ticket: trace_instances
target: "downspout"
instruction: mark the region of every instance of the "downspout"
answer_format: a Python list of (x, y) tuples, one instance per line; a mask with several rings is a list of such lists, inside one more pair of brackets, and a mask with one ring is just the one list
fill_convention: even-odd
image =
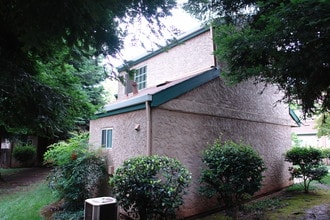
[(215, 54), (216, 49), (216, 45), (214, 41), (214, 28), (211, 24), (210, 28), (210, 32), (212, 41), (213, 51), (213, 57), (214, 67), (218, 68), (217, 58)]
[(151, 156), (152, 154), (152, 143), (151, 138), (152, 136), (151, 132), (152, 134), (151, 117), (151, 110), (150, 106), (149, 101), (147, 101), (145, 102), (146, 108), (146, 115), (147, 131), (146, 137), (147, 139), (147, 156)]

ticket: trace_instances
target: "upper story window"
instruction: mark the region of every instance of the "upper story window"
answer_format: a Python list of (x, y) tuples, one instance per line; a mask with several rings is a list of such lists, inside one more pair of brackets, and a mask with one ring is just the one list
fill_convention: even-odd
[(132, 82), (133, 83), (134, 81), (137, 85), (137, 89), (140, 90), (146, 88), (147, 72), (147, 66), (142, 66), (144, 67), (139, 68), (134, 71), (134, 75), (132, 79), (127, 72), (125, 75), (125, 91), (124, 91), (126, 95), (133, 92)]
[(112, 128), (107, 128), (109, 129), (103, 129), (102, 131), (102, 135), (101, 146), (105, 148), (112, 148)]
[(142, 67), (136, 70), (134, 77), (134, 80), (137, 84), (138, 91), (139, 90), (146, 88), (147, 71), (147, 66), (143, 66), (145, 67)]

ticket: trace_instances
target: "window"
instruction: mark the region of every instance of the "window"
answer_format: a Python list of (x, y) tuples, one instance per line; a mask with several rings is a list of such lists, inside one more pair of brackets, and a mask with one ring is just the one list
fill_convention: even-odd
[(142, 67), (136, 70), (136, 72), (134, 76), (134, 80), (137, 84), (138, 91), (139, 90), (146, 88), (146, 82), (147, 70), (147, 66), (143, 66), (145, 67)]
[(125, 91), (124, 91), (126, 95), (127, 95), (132, 92), (133, 92), (132, 83), (132, 82), (136, 82), (137, 84), (137, 89), (140, 90), (146, 88), (147, 69), (147, 68), (147, 66), (145, 66), (135, 70), (134, 76), (131, 80), (128, 73), (125, 74)]
[(112, 148), (112, 129), (103, 129), (102, 132), (102, 137), (101, 146), (105, 148)]

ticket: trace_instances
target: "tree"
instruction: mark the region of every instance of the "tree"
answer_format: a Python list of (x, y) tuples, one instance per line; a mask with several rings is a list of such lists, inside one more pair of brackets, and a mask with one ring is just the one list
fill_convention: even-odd
[(79, 62), (79, 66), (65, 63), (64, 58), (68, 54), (67, 51), (59, 51), (56, 55), (57, 61), (42, 62), (41, 60), (37, 60), (35, 65), (38, 72), (34, 77), (28, 74), (18, 75), (12, 74), (0, 75), (2, 88), (8, 91), (0, 100), (0, 109), (3, 114), (0, 115), (0, 123), (6, 131), (16, 134), (22, 134), (37, 135), (41, 137), (65, 138), (69, 132), (78, 129), (83, 129), (87, 124), (90, 117), (104, 102), (102, 98), (102, 92), (103, 88), (96, 85), (106, 77), (102, 68), (96, 65), (86, 58), (80, 58), (84, 62)]
[(317, 136), (319, 137), (323, 136), (327, 136), (330, 137), (330, 113), (328, 112), (329, 113), (324, 113), (319, 116), (316, 121), (316, 128), (318, 129)]
[(0, 134), (10, 133), (21, 134), (36, 134), (40, 136), (60, 138), (64, 136), (78, 124), (85, 123), (102, 103), (100, 93), (102, 89), (97, 84), (108, 75), (102, 75), (98, 69), (90, 63), (93, 56), (101, 54), (114, 54), (121, 48), (123, 33), (118, 27), (118, 22), (130, 22), (130, 18), (146, 17), (148, 21), (158, 23), (160, 18), (170, 14), (169, 10), (175, 6), (175, 0), (145, 1), (126, 0), (100, 1), (85, 0), (77, 1), (68, 0), (52, 1), (22, 1), (0, 0), (0, 102)]
[(262, 158), (248, 145), (241, 143), (236, 143), (232, 141), (227, 141), (221, 144), (220, 140), (217, 140), (204, 151), (202, 157), (202, 161), (205, 166), (202, 170), (201, 175), (201, 182), (202, 184), (200, 190), (202, 194), (208, 197), (216, 197), (220, 205), (224, 203), (230, 216), (237, 217), (239, 207), (243, 201), (251, 196), (261, 188), (263, 178), (262, 173), (265, 169), (265, 168)]
[(140, 156), (126, 160), (122, 166), (117, 169), (113, 177), (110, 178), (110, 183), (121, 207), (127, 212), (131, 211), (139, 216), (141, 220), (154, 219), (175, 219), (175, 212), (178, 207), (183, 204), (183, 195), (191, 179), (191, 174), (178, 160), (162, 156), (154, 155), (152, 156)]
[(64, 199), (64, 211), (74, 211), (83, 210), (83, 206), (86, 199), (105, 195), (104, 191), (102, 191), (107, 181), (106, 162), (104, 157), (97, 152), (89, 150), (88, 141), (88, 134), (82, 134), (73, 137), (66, 141), (63, 141), (50, 145), (47, 152), (44, 154), (45, 164), (55, 166), (48, 178), (49, 184), (52, 190), (58, 194), (60, 200)]
[(289, 167), (289, 170), (293, 178), (302, 178), (303, 180), (304, 189), (305, 193), (309, 193), (309, 186), (311, 181), (315, 180), (319, 181), (327, 175), (328, 171), (326, 167), (322, 166), (322, 162), (323, 156), (322, 151), (318, 149), (310, 147), (294, 147), (287, 151), (285, 155), (286, 161), (291, 162), (293, 166)]
[(196, 15), (203, 15), (207, 13), (212, 15), (215, 32), (216, 55), (226, 64), (222, 66), (223, 75), (231, 82), (235, 83), (252, 78), (257, 82), (264, 82), (277, 85), (285, 94), (283, 100), (290, 102), (297, 102), (301, 104), (304, 114), (330, 111), (330, 79), (328, 75), (330, 71), (329, 54), (330, 36), (329, 32), (330, 6), (329, 1), (319, 0), (304, 0), (262, 1), (242, 0), (220, 1), (189, 0), (185, 7), (189, 11)]

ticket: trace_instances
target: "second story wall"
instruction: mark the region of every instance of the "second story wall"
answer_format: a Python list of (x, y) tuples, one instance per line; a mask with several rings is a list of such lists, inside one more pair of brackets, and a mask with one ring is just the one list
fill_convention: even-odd
[[(179, 43), (173, 47), (160, 53), (150, 54), (136, 61), (138, 62), (131, 68), (136, 69), (146, 67), (146, 88), (154, 87), (167, 81), (172, 81), (198, 72), (211, 66), (215, 66), (213, 52), (213, 44), (211, 31), (207, 29), (201, 29), (186, 36), (186, 41)], [(121, 83), (118, 87), (118, 98), (121, 99), (127, 98), (125, 91), (125, 87)], [(132, 93), (127, 96), (130, 97)]]

